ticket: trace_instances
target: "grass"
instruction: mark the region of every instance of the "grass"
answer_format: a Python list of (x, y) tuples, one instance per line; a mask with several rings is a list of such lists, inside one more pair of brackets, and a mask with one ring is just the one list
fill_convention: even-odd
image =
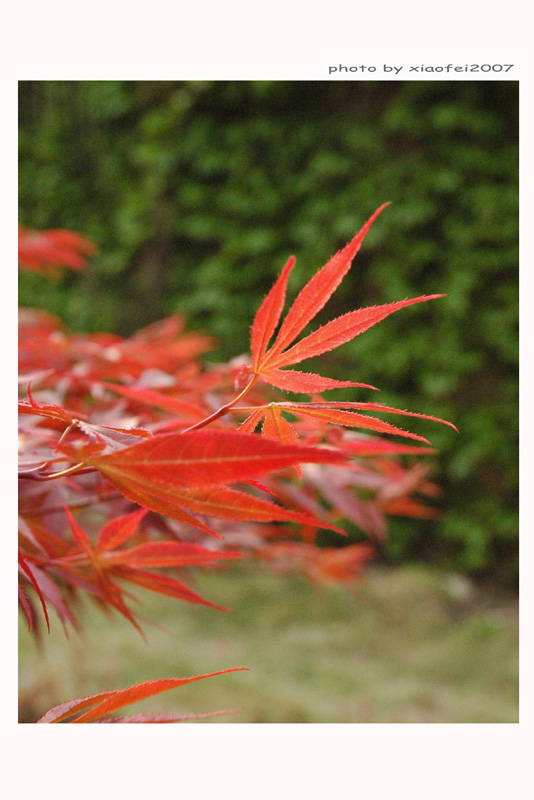
[(121, 617), (107, 617), (88, 604), (81, 611), (82, 632), (66, 638), (56, 618), (41, 648), (37, 648), (23, 621), (20, 627), (20, 722), (33, 722), (55, 703), (151, 679), (198, 674), (244, 665), (251, 670), (216, 677), (160, 695), (129, 708), (125, 713), (182, 711), (196, 712), (243, 707), (242, 712), (201, 723), (509, 723), (518, 722), (518, 609), (514, 598), (491, 597), (463, 577), (419, 568), (369, 570), (364, 580), (348, 588), (328, 585), (317, 590), (298, 575), (275, 576), (259, 564), (234, 565), (230, 570), (198, 572), (195, 589), (211, 600), (234, 609), (226, 613), (143, 594), (142, 615), (160, 627), (144, 623), (148, 643)]

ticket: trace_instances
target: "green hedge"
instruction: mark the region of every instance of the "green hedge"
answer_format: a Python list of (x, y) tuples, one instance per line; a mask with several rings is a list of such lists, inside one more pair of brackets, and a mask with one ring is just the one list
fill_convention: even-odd
[[(513, 581), (517, 573), (517, 370), (518, 274), (517, 270), (518, 90), (517, 82), (21, 82), (20, 87), (20, 221), (35, 228), (64, 227), (82, 232), (99, 244), (101, 252), (84, 275), (67, 275), (54, 284), (32, 273), (20, 276), (20, 303), (50, 309), (76, 330), (112, 330), (125, 334), (176, 309), (220, 339), (212, 359), (226, 359), (246, 351), (252, 314), (290, 253), (298, 256), (290, 290), (294, 293), (385, 199), (392, 202), (371, 231), (353, 269), (323, 313), (323, 321), (353, 308), (429, 293), (447, 293), (445, 298), (398, 313), (321, 362), (321, 372), (381, 386), (380, 402), (448, 418), (459, 426), (460, 435), (426, 422), (416, 427), (442, 450), (436, 464), (448, 512), (440, 523), (394, 521), (389, 548), (392, 559), (435, 559), (449, 567)], [(355, 390), (350, 399), (367, 399)]]

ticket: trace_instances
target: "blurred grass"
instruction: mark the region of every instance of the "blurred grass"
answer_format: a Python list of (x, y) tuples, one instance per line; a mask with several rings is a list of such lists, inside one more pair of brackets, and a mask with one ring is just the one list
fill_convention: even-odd
[(331, 585), (316, 590), (299, 575), (275, 576), (256, 563), (234, 565), (230, 570), (198, 573), (196, 588), (209, 600), (234, 608), (230, 614), (143, 594), (142, 614), (167, 630), (144, 624), (148, 645), (125, 620), (106, 617), (90, 605), (82, 607), (82, 632), (66, 638), (57, 619), (53, 618), (51, 636), (45, 635), (42, 648), (37, 648), (23, 621), (20, 625), (20, 722), (33, 722), (55, 703), (155, 678), (200, 674), (243, 665), (251, 670), (216, 677), (157, 696), (127, 709), (125, 713), (182, 711), (196, 712), (243, 707), (243, 712), (206, 721), (229, 723), (511, 723), (518, 721), (518, 601), (480, 589), (463, 576), (420, 568), (370, 569), (363, 581), (347, 589)]

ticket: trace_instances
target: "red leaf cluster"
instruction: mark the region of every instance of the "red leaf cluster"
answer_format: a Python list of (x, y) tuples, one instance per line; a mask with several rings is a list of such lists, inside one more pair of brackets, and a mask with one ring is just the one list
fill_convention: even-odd
[[(290, 258), (254, 317), (251, 329), (251, 362), (205, 365), (200, 358), (213, 342), (202, 333), (184, 331), (184, 321), (175, 315), (124, 338), (110, 334), (70, 334), (54, 316), (24, 308), (20, 316), (20, 524), (19, 547), (20, 602), (31, 629), (39, 632), (39, 606), (49, 627), (51, 606), (65, 627), (77, 625), (74, 612), (78, 595), (84, 592), (103, 608), (113, 608), (141, 630), (129, 603), (135, 587), (220, 609), (216, 604), (199, 596), (183, 582), (183, 571), (190, 567), (217, 568), (247, 552), (270, 561), (276, 569), (299, 569), (315, 582), (353, 580), (386, 538), (386, 514), (434, 517), (436, 510), (420, 501), (439, 492), (428, 479), (428, 465), (408, 461), (433, 452), (430, 448), (391, 442), (375, 434), (389, 434), (429, 444), (427, 439), (374, 416), (394, 414), (452, 424), (433, 417), (369, 402), (326, 402), (320, 393), (338, 387), (375, 389), (367, 384), (339, 380), (286, 368), (342, 345), (400, 309), (441, 296), (433, 295), (347, 312), (296, 342), (297, 337), (319, 313), (347, 273), (382, 205), (350, 242), (321, 268), (298, 294), (282, 320), (288, 280), (296, 259)], [(35, 232), (20, 229), (21, 264), (45, 272), (57, 264), (81, 270), (92, 248), (82, 237), (62, 231)], [(171, 680), (69, 702), (51, 710), (40, 722), (58, 722), (78, 714), (73, 721), (172, 722), (179, 718), (103, 717), (129, 702), (179, 684)], [(342, 547), (316, 547), (316, 536), (320, 528), (351, 536)], [(290, 402), (279, 391), (309, 394), (310, 402)]]
[(87, 265), (87, 257), (94, 255), (97, 251), (96, 246), (84, 237), (72, 231), (58, 229), (42, 231), (31, 230), (23, 226), (19, 226), (18, 241), (18, 250), (19, 266), (24, 269), (39, 272), (49, 276), (54, 276), (61, 267), (79, 271), (83, 270)]

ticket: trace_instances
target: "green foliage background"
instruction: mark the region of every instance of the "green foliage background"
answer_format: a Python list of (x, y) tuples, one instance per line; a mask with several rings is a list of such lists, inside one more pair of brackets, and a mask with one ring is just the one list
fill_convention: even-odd
[[(249, 328), (254, 311), (290, 253), (298, 256), (291, 286), (292, 295), (354, 233), (381, 202), (393, 201), (370, 232), (350, 274), (322, 313), (322, 321), (355, 308), (427, 293), (447, 293), (445, 298), (400, 312), (321, 361), (321, 373), (371, 383), (383, 390), (369, 399), (451, 419), (461, 432), (424, 422), (416, 427), (440, 449), (436, 475), (444, 490), (445, 517), (439, 522), (392, 520), (389, 554), (392, 559), (434, 560), (448, 567), (513, 582), (517, 574), (518, 160), (518, 82), (327, 82), (55, 82), (20, 82), (20, 222), (36, 228), (63, 227), (82, 232), (98, 244), (101, 252), (84, 275), (67, 274), (55, 283), (28, 272), (20, 276), (20, 303), (56, 312), (75, 331), (113, 330), (123, 335), (176, 310), (186, 315), (190, 327), (202, 327), (220, 339), (212, 359), (225, 360), (247, 351)], [(368, 399), (355, 390), (350, 399)]]

